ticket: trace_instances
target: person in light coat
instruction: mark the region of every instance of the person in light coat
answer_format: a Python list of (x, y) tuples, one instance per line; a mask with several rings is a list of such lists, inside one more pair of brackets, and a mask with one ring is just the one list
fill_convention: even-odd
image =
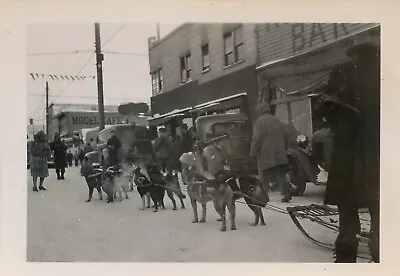
[(288, 165), (287, 152), (289, 136), (287, 133), (285, 125), (277, 118), (271, 114), (270, 106), (266, 101), (257, 106), (256, 111), (256, 116), (258, 116), (254, 124), (252, 140), (250, 152), (250, 156), (257, 157), (259, 175), (264, 187), (264, 192), (269, 193), (269, 183), (275, 181), (279, 186), (283, 195), (282, 202), (288, 202), (292, 199), (290, 192), (289, 184), (286, 177)]

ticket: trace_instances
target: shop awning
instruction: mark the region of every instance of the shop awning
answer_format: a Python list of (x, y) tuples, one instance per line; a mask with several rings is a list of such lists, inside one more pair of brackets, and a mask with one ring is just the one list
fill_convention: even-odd
[(167, 113), (161, 115), (157, 114), (152, 117), (151, 116), (148, 120), (149, 124), (149, 127), (162, 125), (174, 118), (180, 117), (184, 117), (189, 115), (189, 111), (192, 109), (189, 107), (187, 108), (181, 109), (177, 109)]
[(294, 101), (309, 97), (315, 96), (321, 93), (324, 89), (328, 83), (329, 75), (325, 75), (316, 80), (301, 87), (301, 88), (294, 89), (288, 90), (290, 89), (285, 89), (280, 86), (275, 84), (277, 87), (276, 93), (281, 94), (280, 97), (277, 95), (277, 98), (271, 101), (271, 104), (276, 104)]
[(247, 93), (241, 93), (230, 96), (221, 98), (201, 104), (193, 107), (193, 109), (189, 112), (193, 113), (198, 112), (209, 112), (221, 110), (225, 110), (237, 108), (241, 106), (243, 97), (247, 97)]
[(172, 119), (176, 118), (181, 117), (181, 118), (190, 117), (192, 113), (201, 112), (208, 112), (222, 110), (231, 109), (239, 107), (242, 103), (243, 97), (247, 96), (247, 93), (239, 93), (234, 95), (225, 97), (199, 104), (193, 107), (189, 107), (181, 109), (177, 109), (167, 113), (160, 115), (156, 115), (148, 119), (150, 128), (152, 126), (158, 126), (166, 123)]

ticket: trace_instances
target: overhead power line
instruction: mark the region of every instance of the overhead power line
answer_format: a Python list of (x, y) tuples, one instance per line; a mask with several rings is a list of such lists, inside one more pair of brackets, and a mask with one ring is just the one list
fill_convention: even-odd
[[(84, 65), (79, 69), (78, 73), (74, 74), (76, 75), (80, 75), (81, 73), (84, 69), (90, 62), (94, 56), (96, 54), (94, 53), (93, 53)], [(72, 81), (70, 81), (65, 88), (52, 102), (54, 102), (66, 92), (71, 84), (74, 82)]]
[[(78, 98), (85, 99), (91, 99), (98, 98), (95, 96), (81, 96), (75, 95), (77, 96), (71, 95), (67, 96), (63, 96), (66, 98), (75, 98), (80, 99)], [(106, 99), (113, 100), (132, 100), (131, 98), (127, 97), (111, 97)], [(43, 96), (44, 98), (45, 94), (43, 93), (28, 93), (28, 96)], [(55, 97), (58, 95), (53, 95), (49, 94), (49, 97)], [(143, 101), (142, 99), (141, 101)], [(146, 101), (148, 101), (147, 99)]]
[[(62, 90), (62, 92), (56, 96), (56, 98), (51, 102), (53, 103), (67, 91), (69, 87), (73, 82), (74, 81), (70, 81), (66, 86), (64, 90)], [(94, 52), (87, 61), (80, 69), (75, 75), (80, 75), (83, 70), (89, 63), (92, 59), (95, 54)], [(42, 106), (42, 105), (40, 102), (38, 106), (33, 113), (32, 117), (36, 115), (37, 111), (41, 109), (38, 108)]]
[(114, 34), (103, 43), (102, 44), (101, 46), (102, 48), (113, 39), (126, 27), (126, 24), (123, 24)]
[(148, 57), (148, 55), (146, 54), (131, 53), (127, 52), (110, 51), (104, 51), (102, 52), (107, 54), (122, 55), (134, 56), (143, 57)]
[[(101, 47), (103, 47), (113, 39), (125, 28), (126, 24), (124, 24), (109, 38), (103, 43), (102, 43)], [(89, 63), (93, 57), (96, 53), (92, 50), (89, 52), (93, 52), (93, 53), (88, 60), (80, 69), (78, 73), (74, 74), (75, 75), (80, 75), (83, 70)], [(73, 82), (74, 81), (70, 81), (65, 88), (52, 102), (53, 103), (58, 99), (67, 91), (69, 87)], [(32, 117), (34, 117), (41, 106), (40, 102), (38, 106), (35, 110), (32, 115)]]
[(95, 51), (93, 50), (77, 50), (73, 51), (57, 52), (37, 53), (28, 53), (27, 56), (41, 56), (58, 55), (69, 55), (73, 54), (90, 53)]

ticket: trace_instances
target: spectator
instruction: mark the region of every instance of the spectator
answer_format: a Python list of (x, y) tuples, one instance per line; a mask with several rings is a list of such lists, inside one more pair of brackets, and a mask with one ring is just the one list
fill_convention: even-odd
[(262, 102), (256, 109), (256, 113), (259, 117), (255, 120), (250, 153), (251, 156), (257, 156), (259, 174), (263, 184), (265, 193), (269, 193), (269, 183), (275, 181), (279, 186), (283, 195), (282, 202), (288, 202), (291, 200), (290, 187), (286, 179), (286, 176), (288, 164), (287, 154), (288, 144), (288, 134), (284, 125), (281, 121), (271, 114), (269, 104), (266, 102)]
[(54, 140), (51, 144), (50, 146), (54, 154), (54, 161), (58, 180), (62, 180), (65, 179), (64, 176), (65, 172), (65, 168), (67, 164), (66, 156), (66, 152), (67, 148), (65, 144), (61, 139), (60, 135), (56, 132)]
[(173, 142), (171, 138), (168, 134), (166, 128), (162, 127), (159, 131), (159, 136), (156, 140), (154, 144), (154, 148), (156, 153), (156, 156), (158, 161), (159, 169), (164, 172), (166, 171), (171, 172), (172, 172), (172, 170), (173, 146), (174, 148)]
[(107, 142), (107, 146), (109, 153), (108, 164), (111, 166), (117, 166), (119, 163), (119, 151), (121, 148), (122, 147), (120, 139), (116, 136), (115, 131), (111, 131), (111, 137)]
[(30, 148), (30, 167), (31, 175), (33, 179), (33, 191), (38, 192), (37, 183), (37, 178), (41, 179), (40, 180), (39, 185), (39, 190), (45, 190), (47, 189), (43, 186), (44, 180), (49, 175), (48, 170), (48, 161), (51, 155), (51, 151), (46, 141), (46, 136), (44, 132), (40, 131), (34, 136), (34, 140)]
[(83, 160), (84, 162), (85, 154), (84, 152), (80, 147), (78, 157), (81, 167), (83, 164)]
[(71, 167), (72, 167), (73, 163), (73, 155), (70, 150), (69, 152), (68, 150), (67, 158), (68, 162), (68, 166)]

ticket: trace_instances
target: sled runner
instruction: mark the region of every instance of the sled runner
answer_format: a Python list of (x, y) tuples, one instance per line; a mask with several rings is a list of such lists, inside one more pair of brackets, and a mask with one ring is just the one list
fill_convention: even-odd
[[(313, 243), (325, 248), (332, 250), (334, 249), (334, 242), (331, 243), (318, 240), (310, 235), (304, 228), (300, 221), (300, 220), (305, 219), (318, 224), (338, 233), (339, 229), (339, 217), (337, 209), (327, 205), (323, 205), (313, 204), (309, 205), (288, 207), (286, 208), (289, 215), (296, 226), (307, 239)], [(369, 237), (370, 221), (369, 214), (367, 209), (360, 209), (359, 213), (361, 228), (361, 233), (357, 236), (360, 242), (359, 247), (358, 257), (364, 259), (371, 259), (368, 247)]]

